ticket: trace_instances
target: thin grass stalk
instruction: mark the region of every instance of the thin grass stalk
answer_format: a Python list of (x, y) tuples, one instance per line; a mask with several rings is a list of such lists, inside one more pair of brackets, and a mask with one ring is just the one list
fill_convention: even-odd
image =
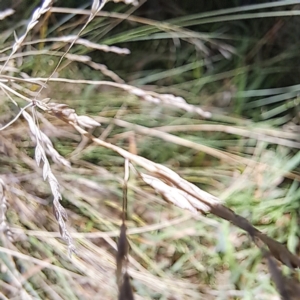
[(116, 271), (116, 278), (119, 291), (119, 295), (118, 300), (134, 300), (134, 298), (129, 276), (127, 271), (128, 265), (128, 254), (129, 246), (126, 232), (127, 228), (125, 223), (127, 218), (127, 193), (129, 174), (129, 160), (125, 158), (124, 169), (123, 194), (122, 213), (122, 223), (120, 229), (120, 234), (117, 246), (116, 265), (117, 266)]

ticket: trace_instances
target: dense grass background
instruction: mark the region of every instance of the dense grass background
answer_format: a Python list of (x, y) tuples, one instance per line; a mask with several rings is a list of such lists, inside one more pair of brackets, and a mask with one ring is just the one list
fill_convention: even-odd
[[(52, 102), (69, 104), (80, 115), (88, 115), (103, 124), (92, 133), (107, 141), (171, 168), (184, 178), (221, 199), (231, 208), (252, 222), (256, 227), (287, 246), (290, 251), (299, 255), (299, 164), (300, 160), (299, 61), (299, 4), (295, 1), (195, 1), (170, 1), (148, 0), (135, 7), (119, 3), (108, 3), (100, 15), (88, 25), (80, 37), (94, 43), (127, 48), (131, 54), (119, 55), (76, 44), (69, 52), (82, 57), (89, 56), (92, 62), (103, 65), (119, 76), (109, 73), (93, 64), (65, 59), (54, 76), (74, 80), (68, 83), (50, 81), (40, 97), (50, 97)], [(0, 299), (116, 299), (115, 268), (115, 252), (122, 206), (122, 182), (124, 160), (112, 151), (90, 144), (66, 124), (54, 117), (40, 113), (40, 129), (50, 137), (59, 153), (72, 163), (71, 169), (53, 164), (53, 171), (61, 186), (63, 197), (62, 203), (69, 216), (68, 227), (74, 235), (78, 255), (69, 261), (65, 244), (61, 240), (52, 210), (50, 190), (34, 160), (34, 147), (26, 121), (22, 118), (0, 134), (0, 177), (7, 183), (8, 201), (7, 219), (14, 237), (13, 243), (2, 234), (0, 253)], [(132, 172), (128, 187), (130, 262), (129, 270), (137, 299), (280, 299), (271, 280), (265, 260), (246, 234), (223, 221), (209, 216), (194, 217), (189, 213), (167, 203)], [(50, 76), (60, 58), (67, 49), (66, 43), (54, 39), (77, 34), (88, 19), (90, 1), (55, 1), (53, 10), (45, 14), (27, 37), (17, 57), (10, 60), (9, 68), (1, 74), (25, 78), (46, 78)], [(23, 35), (28, 20), (41, 1), (22, 1), (12, 3), (15, 14), (0, 22), (1, 65), (6, 61), (14, 41), (13, 32)], [(212, 118), (204, 119), (199, 115), (168, 105), (148, 102), (121, 89), (99, 83), (104, 80), (125, 83), (153, 92), (173, 94), (182, 97), (189, 103), (211, 112)], [(5, 95), (1, 93), (0, 122), (3, 126), (19, 111)], [(12, 88), (33, 98), (39, 87), (33, 83), (12, 82)], [(285, 275), (299, 279), (299, 273), (283, 268)], [(213, 150), (219, 150), (235, 160), (220, 158)], [(1, 11), (10, 6), (10, 2), (1, 1)], [(13, 97), (23, 107), (24, 100)]]

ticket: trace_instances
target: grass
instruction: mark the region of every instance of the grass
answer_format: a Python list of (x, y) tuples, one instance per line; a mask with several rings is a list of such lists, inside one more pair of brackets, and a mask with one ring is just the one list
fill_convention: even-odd
[[(54, 115), (37, 108), (38, 128), (49, 137), (60, 154), (71, 163), (71, 169), (56, 162), (47, 154), (51, 169), (60, 186), (61, 202), (68, 215), (67, 228), (77, 249), (71, 260), (68, 256), (68, 244), (61, 237), (58, 226), (63, 227), (52, 208), (53, 192), (43, 177), (43, 167), (37, 166), (35, 156), (37, 135), (30, 131), (24, 116), (0, 133), (1, 177), (5, 186), (8, 205), (6, 213), (1, 212), (0, 221), (12, 232), (13, 240), (2, 229), (0, 253), (0, 299), (117, 299), (118, 291), (115, 277), (117, 245), (121, 225), (124, 169), (124, 158), (116, 151), (105, 144), (107, 142), (129, 151), (134, 159), (127, 186), (128, 205), (127, 236), (130, 244), (128, 270), (136, 299), (279, 299), (284, 292), (271, 281), (280, 273), (267, 269), (270, 262), (255, 245), (247, 233), (212, 214), (194, 214), (170, 203), (170, 196), (142, 180), (145, 169), (151, 175), (152, 162), (168, 167), (185, 179), (222, 200), (224, 204), (249, 221), (259, 230), (285, 245), (295, 256), (299, 256), (299, 148), (298, 83), (295, 63), (298, 59), (291, 30), (285, 43), (279, 47), (287, 31), (298, 19), (294, 1), (279, 1), (200, 12), (188, 8), (185, 15), (173, 15), (162, 22), (142, 17), (143, 10), (120, 4), (109, 4), (87, 25), (90, 10), (53, 7), (38, 19), (38, 25), (28, 32), (15, 57), (9, 57), (13, 40), (13, 30), (5, 22), (0, 37), (4, 50), (1, 57), (2, 65), (7, 62), (0, 76), (3, 84), (22, 95), (14, 94), (2, 85), (0, 122), (3, 126), (15, 117), (19, 110), (12, 101), (23, 107), (37, 95), (40, 85), (47, 84), (37, 99), (51, 97), (50, 103), (63, 103), (76, 110), (77, 116), (86, 115), (101, 123), (101, 127), (87, 129), (104, 142), (100, 145), (84, 137), (87, 133), (62, 121), (67, 119), (58, 113)], [(290, 283), (292, 278), (299, 280), (299, 271), (290, 269), (277, 262), (285, 276), (285, 287), (291, 286), (296, 300), (299, 283)], [(68, 43), (53, 40), (78, 33), (87, 24), (81, 35), (89, 44)], [(99, 51), (94, 43), (130, 49), (129, 55)], [(191, 106), (175, 106), (175, 98), (162, 97), (158, 93), (182, 96)], [(53, 77), (49, 78), (61, 58), (70, 46), (69, 52)], [(212, 117), (204, 118), (194, 110), (198, 105)], [(159, 171), (154, 175), (169, 183), (172, 177), (160, 177), (164, 169), (157, 165)], [(25, 31), (23, 21), (16, 25), (18, 37)], [(4, 75), (24, 79), (6, 81)], [(175, 201), (183, 190), (177, 188)], [(144, 163), (136, 154), (147, 159), (149, 163)], [(17, 11), (16, 16), (22, 18), (22, 12)]]

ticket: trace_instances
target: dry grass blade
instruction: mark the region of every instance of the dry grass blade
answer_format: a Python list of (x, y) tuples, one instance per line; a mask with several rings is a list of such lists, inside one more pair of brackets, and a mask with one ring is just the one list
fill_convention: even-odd
[[(163, 229), (172, 226), (179, 224), (190, 219), (190, 216), (186, 216), (170, 221), (166, 221), (162, 223), (152, 225), (133, 228), (126, 230), (127, 235), (131, 235), (140, 234), (144, 233)], [(120, 236), (120, 230), (113, 230), (115, 231), (103, 232), (100, 231), (96, 232), (86, 232), (88, 233), (80, 232), (75, 232), (71, 234), (74, 239), (79, 239), (84, 238), (93, 239), (113, 237), (117, 237)], [(31, 236), (40, 237), (47, 237), (51, 238), (60, 236), (59, 233), (39, 230), (25, 230), (18, 228), (13, 228), (11, 232), (18, 234), (26, 234)], [(196, 216), (199, 218), (200, 216)]]
[(148, 102), (157, 103), (163, 104), (163, 105), (175, 107), (183, 110), (189, 112), (197, 114), (203, 118), (211, 118), (212, 114), (209, 112), (204, 110), (198, 106), (192, 105), (186, 102), (186, 100), (181, 97), (178, 97), (171, 94), (161, 94), (151, 91), (146, 91), (142, 89), (126, 84), (122, 84), (117, 82), (104, 81), (88, 80), (76, 80), (64, 78), (44, 78), (41, 77), (37, 78), (28, 78), (27, 81), (30, 82), (40, 81), (49, 82), (59, 82), (79, 84), (103, 85), (115, 87), (121, 89), (138, 97)]
[[(69, 36), (56, 37), (52, 37), (41, 39), (32, 40), (27, 42), (24, 42), (23, 45), (32, 45), (41, 43), (52, 42), (72, 43), (75, 39), (75, 44), (83, 45), (84, 46), (91, 49), (99, 50), (105, 52), (112, 52), (121, 55), (125, 55), (130, 54), (130, 50), (126, 48), (122, 48), (114, 46), (102, 45), (97, 44), (85, 39), (79, 38), (77, 40), (75, 35), (67, 35)], [(11, 47), (6, 47), (8, 48), (1, 49), (0, 52), (1, 53), (5, 52), (11, 49)], [(54, 45), (53, 48), (55, 48)]]
[(194, 113), (204, 118), (211, 118), (211, 113), (203, 110), (200, 107), (189, 104), (181, 97), (175, 96), (171, 94), (157, 94), (159, 93), (145, 91), (141, 89), (128, 86), (127, 89), (129, 92), (139, 97), (140, 97), (146, 101), (156, 103), (161, 103), (165, 105), (174, 106), (178, 108), (182, 109), (188, 112)]

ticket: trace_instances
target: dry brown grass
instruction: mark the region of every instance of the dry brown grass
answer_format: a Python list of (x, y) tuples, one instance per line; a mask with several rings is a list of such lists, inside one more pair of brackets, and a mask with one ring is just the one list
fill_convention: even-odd
[[(122, 55), (130, 51), (113, 47), (99, 46), (78, 37), (103, 7), (105, 1), (94, 1), (88, 20), (76, 36), (61, 38), (58, 42), (69, 43), (68, 50), (58, 54), (60, 58), (49, 77), (31, 77), (9, 65), (15, 60), (38, 52), (20, 52), (23, 46), (31, 43), (25, 39), (43, 15), (51, 10), (51, 1), (44, 1), (41, 9), (36, 10), (23, 36), (17, 38), (8, 56), (4, 56), (0, 82), (3, 110), (2, 129), (0, 138), (2, 157), (0, 224), (2, 245), (0, 249), (1, 269), (0, 298), (11, 299), (118, 299), (132, 299), (129, 277), (131, 277), (136, 299), (210, 299), (246, 299), (248, 291), (243, 291), (243, 282), (253, 274), (259, 274), (260, 278), (252, 282), (269, 281), (266, 264), (281, 296), (285, 299), (297, 299), (298, 281), (282, 274), (283, 264), (296, 277), (295, 269), (300, 267), (300, 259), (284, 245), (256, 228), (245, 218), (226, 205), (217, 194), (222, 195), (224, 199), (238, 190), (246, 183), (253, 184), (259, 175), (255, 170), (261, 170), (261, 174), (280, 173), (279, 177), (299, 180), (299, 176), (290, 169), (282, 170), (276, 165), (264, 160), (259, 146), (250, 158), (235, 151), (224, 151), (169, 133), (176, 131), (219, 131), (274, 144), (299, 148), (298, 137), (292, 133), (261, 128), (250, 130), (245, 126), (232, 126), (205, 124), (164, 126), (150, 128), (118, 119), (125, 113), (134, 113), (134, 109), (129, 109), (125, 106), (115, 109), (107, 105), (108, 109), (93, 118), (78, 112), (72, 107), (73, 99), (70, 106), (59, 101), (40, 100), (43, 90), (60, 82), (59, 88), (84, 90), (81, 85), (109, 86), (123, 90), (133, 97), (140, 114), (145, 101), (152, 112), (154, 106), (162, 109), (166, 107), (194, 114), (208, 120), (213, 114), (199, 107), (187, 103), (183, 98), (141, 89), (125, 84), (119, 76), (102, 65), (95, 63), (85, 56), (68, 53), (76, 43), (102, 51), (112, 51)], [(208, 193), (186, 179), (179, 172), (139, 155), (138, 134), (153, 137), (168, 143), (202, 152), (217, 159), (221, 166), (226, 166), (226, 176), (230, 181), (230, 187), (214, 194)], [(248, 254), (248, 250), (256, 247), (259, 259), (262, 263), (253, 264), (245, 274), (239, 273), (241, 289), (237, 289), (231, 282), (228, 267), (234, 260), (229, 253), (226, 264), (216, 254), (216, 243), (220, 247), (231, 247), (239, 262), (243, 262)], [(85, 63), (101, 72), (114, 81), (55, 78), (57, 72), (65, 59)], [(260, 299), (270, 299), (273, 290), (267, 284), (265, 289), (259, 286)], [(99, 150), (98, 158), (102, 164), (88, 162), (83, 156)], [(38, 39), (32, 43), (57, 42), (57, 39)], [(69, 151), (62, 156), (55, 148), (60, 146)], [(215, 179), (213, 186), (224, 187), (222, 180)], [(105, 130), (98, 132), (100, 123), (109, 123)], [(124, 127), (124, 132), (114, 131), (115, 126)], [(33, 84), (39, 88), (36, 93), (30, 90)], [(126, 195), (123, 208), (121, 202), (122, 195)], [(243, 174), (236, 174), (237, 169), (244, 169)], [(233, 225), (227, 228), (223, 221), (227, 221)], [(225, 235), (226, 227), (231, 233)], [(215, 281), (210, 279), (212, 273)]]

